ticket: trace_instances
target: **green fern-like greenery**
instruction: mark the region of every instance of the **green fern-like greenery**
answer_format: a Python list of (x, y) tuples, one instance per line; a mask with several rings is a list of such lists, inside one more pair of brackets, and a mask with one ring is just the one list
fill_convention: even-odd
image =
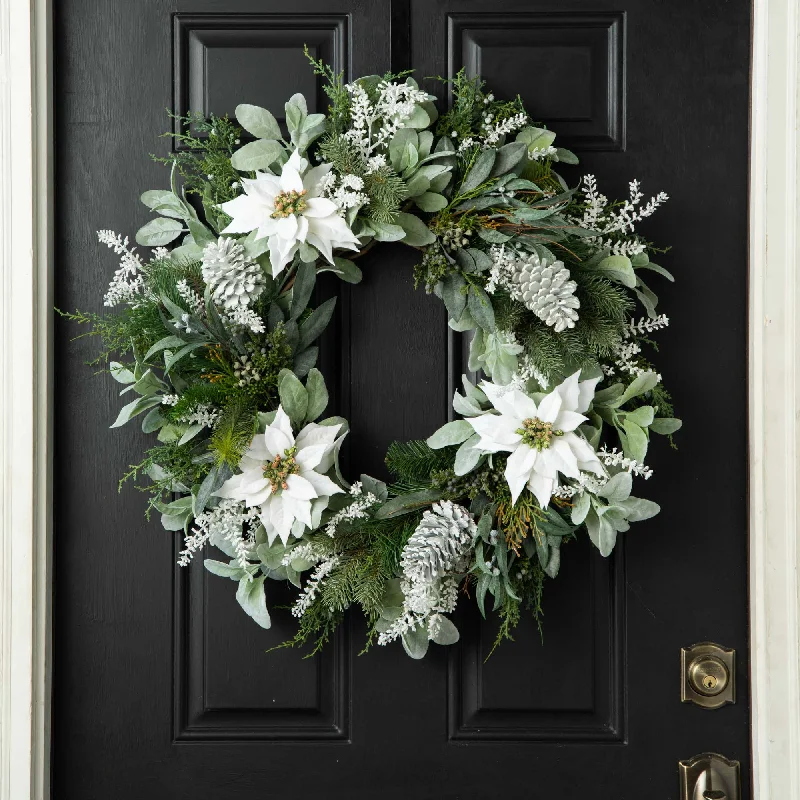
[(406, 184), (395, 172), (391, 167), (383, 166), (365, 177), (365, 192), (371, 201), (364, 211), (367, 218), (383, 223), (393, 223), (403, 201), (407, 196)]
[[(225, 116), (221, 117), (212, 114), (208, 119), (198, 112), (191, 112), (184, 116), (168, 114), (178, 122), (178, 131), (163, 134), (186, 147), (166, 158), (153, 156), (154, 161), (176, 167), (183, 180), (185, 192), (203, 197), (206, 213), (214, 206), (237, 197), (240, 175), (231, 164), (231, 156), (240, 143), (242, 130)], [(213, 224), (218, 221), (215, 216), (207, 220)]]
[(210, 438), (210, 447), (218, 464), (226, 463), (234, 469), (239, 463), (242, 456), (249, 445), (256, 431), (256, 415), (251, 405), (239, 399), (224, 406)]
[(429, 486), (431, 481), (431, 473), (448, 469), (453, 463), (453, 448), (434, 450), (423, 441), (417, 440), (413, 440), (405, 442), (396, 441), (390, 444), (385, 460), (387, 467), (396, 479), (391, 488), (397, 494), (413, 491)]
[[(337, 565), (320, 585), (319, 593), (305, 614), (301, 617), (297, 634), (280, 647), (298, 647), (313, 642), (313, 647), (305, 657), (309, 657), (319, 651), (327, 642), (347, 609), (357, 606), (367, 619), (369, 628), (365, 651), (373, 643), (376, 635), (375, 625), (380, 615), (387, 582), (397, 575), (401, 551), (423, 516), (421, 512), (386, 520), (357, 520), (339, 525), (334, 542), (335, 552), (340, 559)], [(324, 534), (314, 534), (310, 540), (325, 549), (331, 545), (331, 539)]]
[(348, 140), (342, 135), (335, 133), (327, 133), (319, 142), (319, 154), (323, 161), (331, 163), (335, 171), (343, 175), (348, 174), (363, 175), (366, 169), (366, 165), (360, 151)]

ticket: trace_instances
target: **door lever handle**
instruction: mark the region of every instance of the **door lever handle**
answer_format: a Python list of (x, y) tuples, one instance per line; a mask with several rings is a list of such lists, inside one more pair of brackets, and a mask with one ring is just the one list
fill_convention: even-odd
[(738, 761), (733, 761), (715, 753), (704, 753), (686, 761), (679, 762), (679, 768), (681, 788), (681, 800), (740, 800), (740, 766)]

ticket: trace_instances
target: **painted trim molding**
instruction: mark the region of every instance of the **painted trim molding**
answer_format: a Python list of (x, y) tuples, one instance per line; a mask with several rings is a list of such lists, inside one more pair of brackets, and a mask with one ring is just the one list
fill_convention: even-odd
[[(50, 729), (51, 451), (52, 165), (51, 0), (0, 0), (0, 800), (49, 800)], [(800, 0), (755, 0), (752, 96), (750, 235), (750, 582), (753, 772), (754, 800), (800, 798), (800, 576), (797, 540), (800, 464), (800, 343), (800, 254), (798, 250), (800, 135), (798, 128)]]
[(800, 453), (798, 414), (800, 407), (800, 355), (798, 307), (800, 296), (800, 253), (798, 249), (798, 165), (800, 150), (798, 127), (798, 39), (798, 0), (756, 0), (754, 10), (751, 117), (749, 379), (750, 511), (750, 587), (753, 783), (755, 800), (800, 798), (800, 586), (797, 538)]
[(50, 454), (52, 271), (52, 174), (51, 13), (48, 0), (0, 0), (0, 800), (44, 800), (49, 797), (50, 709), (50, 515), (51, 511)]

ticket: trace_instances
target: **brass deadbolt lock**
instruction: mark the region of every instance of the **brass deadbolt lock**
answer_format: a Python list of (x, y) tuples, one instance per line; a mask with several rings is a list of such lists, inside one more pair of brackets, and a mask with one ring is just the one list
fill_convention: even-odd
[(681, 650), (682, 702), (690, 702), (707, 709), (716, 709), (726, 704), (735, 702), (735, 684), (734, 679), (735, 651), (710, 642), (703, 642)]

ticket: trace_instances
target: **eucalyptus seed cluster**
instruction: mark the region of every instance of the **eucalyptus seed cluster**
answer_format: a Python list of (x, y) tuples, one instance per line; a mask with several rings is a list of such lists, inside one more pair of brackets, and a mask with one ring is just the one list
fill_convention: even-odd
[[(238, 386), (243, 387), (253, 382), (257, 382), (261, 379), (261, 375), (255, 362), (257, 360), (251, 355), (246, 354), (238, 357), (234, 362), (234, 375), (238, 380)], [(257, 352), (264, 357), (267, 353), (267, 347), (261, 347)]]
[(415, 266), (414, 271), (414, 285), (416, 290), (420, 284), (424, 283), (427, 294), (431, 294), (436, 284), (451, 272), (452, 268), (444, 254), (438, 248), (430, 247), (425, 250), (421, 263)]
[(473, 499), (481, 493), (491, 498), (496, 496), (503, 483), (502, 469), (498, 469), (496, 464), (494, 469), (485, 464), (474, 471), (463, 476), (457, 476), (453, 469), (438, 470), (431, 473), (431, 480), (434, 487), (444, 492), (446, 497), (452, 499), (461, 498), (465, 496)]
[(469, 244), (469, 240), (472, 235), (472, 231), (463, 228), (457, 225), (451, 225), (442, 232), (441, 237), (443, 246), (450, 251), (454, 251)]

